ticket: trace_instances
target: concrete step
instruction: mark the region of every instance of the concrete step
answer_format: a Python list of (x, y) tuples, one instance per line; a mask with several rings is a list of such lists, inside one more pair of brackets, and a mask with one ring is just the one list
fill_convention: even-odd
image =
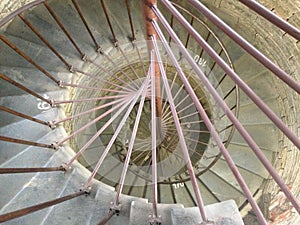
[[(41, 167), (46, 166), (54, 159), (62, 154), (61, 150), (56, 152), (50, 149), (45, 149), (31, 146), (20, 152), (15, 154), (14, 156), (10, 156), (9, 160), (5, 161), (1, 166), (3, 168), (8, 168), (15, 167), (19, 168), (34, 167)], [(1, 189), (3, 191), (5, 190), (6, 195), (1, 195), (1, 207), (5, 206), (2, 210), (13, 209), (10, 205), (13, 200), (22, 192), (22, 190), (28, 186), (30, 179), (36, 175), (35, 173), (29, 173), (27, 174), (2, 174), (1, 177), (2, 184)], [(64, 135), (62, 131), (57, 129), (58, 130), (54, 130), (38, 140), (43, 143), (52, 143)]]
[[(66, 67), (62, 63), (52, 52), (52, 51), (45, 46), (44, 45), (36, 44), (30, 41), (25, 40), (18, 37), (6, 34), (5, 33), (6, 38), (16, 46), (34, 61), (40, 65), (40, 66), (46, 70), (66, 71)], [(31, 68), (35, 68), (34, 67), (33, 65), (22, 58), (18, 64), (18, 61), (14, 61), (15, 55), (18, 54), (13, 51), (14, 50), (9, 50), (12, 52), (6, 52), (9, 54), (2, 55), (0, 59), (0, 63), (1, 65), (14, 67), (15, 66)], [(21, 56), (16, 57), (20, 58)], [(3, 45), (3, 43), (0, 44)]]
[[(4, 96), (0, 98), (0, 104), (15, 111), (34, 117), (47, 121), (57, 119), (61, 112), (63, 108), (52, 107), (47, 103), (31, 95), (23, 94), (24, 95), (10, 96)], [(4, 119), (0, 121), (0, 125), (2, 132), (10, 132), (5, 130), (9, 127), (4, 128), (5, 126), (22, 121), (23, 119), (19, 117), (9, 114), (3, 111), (0, 111), (0, 115)], [(43, 98), (49, 99), (62, 100), (66, 98), (69, 99), (68, 95), (69, 93), (64, 89), (59, 89), (61, 90), (43, 93), (39, 93)], [(25, 130), (26, 127), (22, 127), (22, 130)], [(31, 124), (35, 124), (32, 121)]]
[[(219, 160), (210, 170), (214, 173), (223, 178), (232, 186), (241, 191), (242, 191), (234, 176), (228, 166), (226, 162), (222, 160)], [(259, 175), (252, 173), (252, 172), (242, 168), (239, 168), (239, 171), (247, 184), (249, 189), (253, 194), (260, 187), (264, 179), (264, 178)]]
[(205, 172), (207, 173), (202, 174), (199, 178), (209, 189), (215, 196), (219, 201), (225, 201), (230, 199), (234, 199), (237, 205), (239, 205), (244, 202), (244, 194), (238, 190), (229, 183), (223, 178), (215, 174), (210, 171)]
[[(63, 172), (56, 172), (52, 173), (36, 173), (34, 177), (30, 180), (18, 194), (2, 209), (1, 214), (27, 207), (34, 205), (60, 197), (66, 188), (71, 189), (75, 192), (70, 181), (73, 177), (69, 175), (66, 176)], [(47, 208), (36, 212), (7, 222), (7, 224), (30, 224), (33, 220), (36, 223), (40, 223), (49, 212), (51, 208)], [(52, 160), (56, 157), (54, 156), (51, 160)], [(55, 164), (59, 163), (58, 160)]]
[[(266, 178), (268, 177), (268, 173), (262, 164), (257, 157), (253, 154), (252, 150), (247, 147), (239, 145), (234, 144), (230, 144), (228, 148), (230, 154), (232, 158), (236, 165), (257, 175)], [(269, 151), (263, 151), (263, 152), (267, 158), (271, 161), (273, 160), (273, 152)]]
[[(111, 202), (113, 202), (115, 198), (116, 194), (116, 192), (114, 192), (114, 189), (100, 182), (98, 188), (97, 193), (95, 199), (96, 203), (95, 207), (91, 213), (90, 219), (90, 223), (88, 224), (94, 225), (99, 224), (99, 223), (108, 213), (111, 206)], [(107, 224), (122, 224), (126, 225), (130, 224), (129, 219), (130, 221), (131, 207), (132, 202), (137, 202), (143, 204), (147, 204), (148, 200), (146, 199), (129, 196), (125, 195), (121, 195), (120, 198), (120, 211), (119, 215), (115, 215), (111, 218)]]
[[(131, 204), (130, 215), (130, 221), (129, 225), (148, 225), (152, 215), (152, 204), (150, 203), (146, 203), (133, 201)], [(158, 204), (158, 214), (160, 218), (162, 224), (172, 224), (171, 217), (171, 211), (174, 209), (182, 209), (184, 205), (178, 204)]]
[[(204, 207), (208, 217), (208, 220), (213, 222), (217, 225), (245, 225), (239, 213), (238, 208), (236, 204), (233, 200), (224, 201), (224, 202), (208, 205)], [(191, 208), (178, 209), (174, 207), (171, 211), (172, 222), (169, 224), (176, 225), (194, 225), (201, 224), (203, 221), (200, 216), (199, 208), (195, 207)]]

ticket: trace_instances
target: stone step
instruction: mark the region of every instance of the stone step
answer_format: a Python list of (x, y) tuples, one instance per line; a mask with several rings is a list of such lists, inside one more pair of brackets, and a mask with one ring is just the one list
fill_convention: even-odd
[[(3, 168), (8, 168), (15, 167), (19, 168), (34, 167), (42, 167), (46, 166), (56, 157), (61, 155), (62, 151), (55, 152), (50, 149), (45, 149), (31, 146), (20, 152), (15, 154), (14, 156), (10, 156), (9, 160), (5, 161), (1, 166)], [(28, 186), (30, 179), (36, 175), (36, 173), (28, 173), (24, 174), (1, 174), (1, 182), (3, 182), (1, 186), (1, 190), (7, 194), (1, 196), (1, 207), (5, 206), (5, 207), (9, 206), (10, 210), (11, 208), (10, 204), (22, 191), (22, 190)], [(56, 138), (62, 137), (62, 131), (57, 129), (52, 131), (37, 141), (48, 143), (52, 143), (58, 139)]]
[[(208, 220), (212, 222), (217, 225), (245, 225), (239, 213), (236, 203), (232, 200), (222, 202), (205, 206), (205, 210), (207, 214)], [(196, 225), (201, 224), (202, 221), (198, 207), (194, 207), (192, 208), (187, 208), (181, 209), (175, 208), (171, 210), (172, 222), (169, 224), (176, 225)]]
[[(131, 203), (130, 216), (130, 221), (129, 225), (148, 225), (152, 215), (152, 204), (150, 203), (146, 203), (134, 201)], [(172, 224), (171, 217), (171, 211), (174, 209), (182, 209), (184, 205), (178, 204), (159, 204), (157, 205), (158, 209), (158, 214), (162, 224)]]
[[(15, 36), (5, 34), (6, 38), (16, 46), (28, 56), (35, 62), (39, 65), (46, 70), (50, 70), (63, 71), (67, 69), (62, 63), (52, 52), (52, 51), (45, 46), (42, 46)], [(16, 57), (17, 53), (12, 50), (6, 50), (7, 54), (1, 56), (0, 63), (1, 61), (1, 65), (14, 67), (15, 66), (23, 67), (28, 68), (36, 68), (32, 64), (28, 62), (20, 56)], [(20, 62), (14, 60), (20, 58)], [(2, 46), (5, 43), (1, 43)], [(4, 57), (4, 59), (1, 58)]]
[[(94, 225), (99, 224), (99, 223), (109, 212), (109, 210), (112, 205), (111, 203), (113, 202), (116, 196), (116, 193), (113, 188), (101, 182), (99, 182), (96, 197), (95, 196), (96, 203), (95, 207), (91, 213), (90, 219), (90, 223), (88, 224)], [(132, 202), (137, 202), (143, 204), (147, 204), (148, 200), (146, 199), (134, 197), (132, 196), (122, 195), (121, 194), (119, 204), (120, 202), (120, 211), (119, 215), (115, 215), (110, 219), (108, 224), (121, 224), (128, 225), (129, 223), (129, 217), (131, 213), (131, 206)]]
[[(62, 193), (67, 189), (71, 189), (74, 193), (76, 190), (72, 185), (70, 181), (73, 176), (70, 176), (70, 173), (67, 177), (63, 172), (55, 172), (53, 173), (43, 173), (41, 174), (37, 173), (24, 187), (21, 192), (16, 195), (10, 202), (1, 212), (1, 214), (20, 209), (41, 203), (47, 201), (62, 197)], [(50, 207), (25, 216), (7, 222), (7, 224), (30, 224), (30, 221), (35, 221), (35, 223), (41, 223), (47, 215), (51, 209)], [(35, 196), (34, 198), (31, 196)]]
[(217, 175), (210, 171), (205, 172), (207, 173), (202, 174), (199, 178), (209, 189), (216, 198), (220, 201), (225, 201), (230, 199), (234, 199), (237, 205), (239, 205), (244, 202), (244, 194), (238, 190), (229, 183), (223, 178)]
[[(255, 174), (262, 177), (266, 178), (268, 177), (268, 173), (265, 168), (260, 161), (252, 151), (249, 147), (239, 145), (231, 144), (230, 144), (228, 148), (228, 150), (233, 160), (237, 166)], [(263, 151), (263, 152), (267, 158), (271, 161), (273, 156), (273, 152), (269, 151)]]

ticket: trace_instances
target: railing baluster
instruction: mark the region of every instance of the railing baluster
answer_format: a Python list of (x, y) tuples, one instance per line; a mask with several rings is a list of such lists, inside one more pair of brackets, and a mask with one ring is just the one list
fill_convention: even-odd
[(44, 5), (54, 20), (55, 20), (57, 24), (65, 34), (71, 42), (80, 55), (82, 59), (83, 60), (85, 61), (86, 60), (86, 56), (80, 49), (73, 38), (72, 38), (70, 34), (64, 26), (56, 15), (55, 13), (48, 3), (49, 2), (43, 2)]
[[(239, 172), (237, 168), (230, 155), (226, 149), (222, 141), (201, 104), (198, 100), (196, 95), (193, 91), (180, 66), (170, 48), (167, 44), (166, 40), (163, 34), (155, 21), (152, 21), (153, 24), (164, 46), (167, 51), (169, 56), (186, 88), (201, 116), (204, 121), (206, 126), (210, 132), (220, 150), (233, 173), (240, 186), (244, 192), (246, 196), (257, 216), (261, 224), (268, 225), (262, 213), (254, 199), (243, 178)], [(155, 11), (159, 19), (163, 24), (166, 28), (171, 29), (167, 24), (167, 22), (157, 8), (153, 8)], [(198, 70), (195, 71), (201, 73), (204, 78), (205, 76), (203, 73), (198, 67), (192, 58), (186, 50), (181, 42), (180, 43), (181, 49), (184, 49), (183, 53), (188, 54), (191, 60), (195, 63), (195, 67), (199, 69)], [(174, 33), (172, 33), (172, 38), (177, 44), (178, 36), (176, 39)], [(196, 180), (190, 180), (195, 183), (197, 184)], [(205, 222), (205, 217), (202, 216), (202, 217)], [(199, 205), (199, 201), (197, 198), (197, 202)], [(233, 114), (231, 111), (229, 113)]]
[(34, 122), (44, 125), (49, 126), (49, 123), (45, 121), (32, 117), (22, 113), (18, 112), (6, 107), (2, 106), (0, 106), (0, 110), (4, 111), (6, 112), (20, 117)]
[(96, 47), (96, 51), (98, 52), (102, 52), (102, 48), (101, 47), (96, 40), (96, 39), (91, 30), (82, 12), (81, 11), (79, 6), (77, 2), (75, 1), (77, 0), (72, 0), (72, 2), (81, 19), (85, 26), (88, 32)]
[(61, 166), (59, 167), (47, 167), (25, 168), (0, 168), (0, 174), (7, 174), (24, 173), (30, 173), (47, 172), (52, 172), (61, 171), (65, 171), (65, 169)]
[[(186, 49), (187, 47), (189, 42), (190, 36), (189, 32), (187, 35), (185, 46)], [(191, 27), (192, 25), (193, 27), (194, 17), (192, 17), (190, 23)]]
[(21, 18), (24, 23), (34, 32), (47, 47), (63, 62), (69, 70), (72, 70), (73, 67), (67, 62), (66, 61), (56, 50), (46, 39), (42, 34), (38, 32), (38, 30), (25, 18), (22, 14), (18, 14), (19, 18)]
[[(94, 124), (98, 121), (105, 117), (115, 110), (120, 108), (122, 105), (124, 108), (127, 102), (128, 101), (124, 100), (125, 101), (120, 103), (108, 110), (104, 113), (100, 115), (100, 116), (89, 122), (82, 127), (75, 131), (71, 134), (58, 142), (57, 145), (60, 146), (68, 140), (75, 136), (93, 124)], [(130, 100), (130, 98), (127, 99)], [(119, 114), (117, 113), (116, 113), (117, 115)], [(109, 126), (108, 124), (107, 126)]]
[(27, 145), (40, 147), (47, 148), (55, 149), (55, 146), (47, 144), (39, 143), (25, 140), (13, 138), (4, 136), (0, 136), (0, 141), (10, 142), (13, 143)]
[(135, 41), (136, 39), (135, 35), (133, 22), (132, 18), (131, 13), (129, 2), (129, 0), (125, 0), (126, 2), (126, 6), (128, 14), (128, 16), (130, 24), (132, 35), (132, 41)]
[(128, 95), (115, 95), (111, 96), (107, 96), (91, 98), (81, 99), (64, 100), (60, 101), (59, 100), (55, 100), (53, 101), (53, 105), (67, 104), (78, 103), (84, 103), (90, 101), (97, 101), (110, 99), (126, 97)]
[[(180, 46), (180, 49), (189, 63), (199, 76), (203, 83), (207, 88), (224, 111), (235, 126), (236, 128), (251, 148), (255, 154), (260, 160), (265, 167), (276, 182), (280, 187), (297, 211), (300, 214), (300, 206), (297, 200), (293, 195), (283, 180), (273, 167), (266, 157), (262, 152), (258, 146), (240, 122), (232, 112), (214, 88), (205, 75), (199, 68), (190, 55), (184, 47), (180, 40), (174, 32), (170, 27), (166, 21), (163, 16), (157, 8), (157, 7), (153, 6), (152, 8), (163, 24), (163, 25), (167, 30), (170, 35), (172, 35), (172, 39)], [(157, 30), (159, 29), (158, 25), (154, 22), (152, 22), (155, 26)], [(193, 94), (191, 91), (190, 95), (193, 96)], [(263, 225), (267, 223), (262, 222)], [(197, 103), (195, 101), (195, 106)], [(257, 203), (254, 201), (255, 205)], [(169, 5), (171, 7), (173, 6)]]
[(59, 84), (59, 80), (58, 80), (55, 78), (49, 73), (39, 65), (27, 55), (21, 50), (11, 42), (5, 37), (1, 34), (0, 35), (0, 39), (11, 48), (20, 55), (26, 60), (34, 66), (40, 71), (57, 84)]
[[(174, 119), (174, 123), (177, 131), (180, 144), (186, 165), (187, 169), (189, 173), (194, 191), (196, 198), (198, 207), (203, 221), (206, 222), (208, 221), (208, 218), (204, 208), (204, 204), (201, 195), (196, 179), (195, 173), (193, 167), (189, 154), (187, 146), (183, 132), (180, 123), (179, 118), (177, 114), (175, 105), (165, 72), (162, 62), (157, 43), (155, 38), (152, 35), (152, 41), (156, 55), (162, 79), (170, 106), (171, 112), (172, 110), (172, 115)], [(155, 29), (156, 22), (155, 20), (152, 20), (152, 24)], [(156, 28), (156, 32), (158, 33), (158, 31)]]
[[(261, 110), (268, 117), (298, 148), (300, 151), (300, 140), (282, 121), (270, 108), (269, 106), (264, 103), (261, 99), (240, 77), (211, 47), (208, 43), (206, 43), (200, 35), (196, 32), (194, 28), (190, 26), (188, 22), (185, 19), (176, 9), (170, 2), (166, 0), (162, 0), (162, 1), (178, 20), (187, 30), (195, 39), (207, 52), (219, 65), (244, 92)], [(292, 79), (292, 83), (296, 85), (295, 86), (298, 93), (300, 93), (300, 84), (296, 83)], [(292, 78), (286, 74), (284, 75), (289, 77), (286, 79), (290, 80)], [(199, 2), (194, 6), (200, 6)], [(220, 19), (213, 15), (214, 18), (218, 18), (218, 22)], [(258, 50), (253, 47), (256, 51)], [(209, 15), (212, 16), (210, 12)], [(284, 72), (280, 69), (284, 73)]]
[[(144, 90), (145, 89), (147, 89), (147, 80), (148, 82), (147, 78), (141, 87), (138, 91), (131, 99), (131, 100), (126, 103), (117, 113), (113, 115), (109, 121), (106, 123), (109, 124), (114, 120), (123, 112), (126, 107), (128, 107), (127, 111), (126, 112), (121, 120), (110, 141), (103, 152), (94, 169), (92, 173), (84, 186), (84, 188), (88, 188), (90, 185), (95, 176), (103, 162), (108, 153), (110, 149), (114, 143), (124, 125), (138, 99)], [(73, 161), (78, 157), (79, 153), (81, 154), (106, 128), (105, 124), (83, 147), (77, 154), (77, 155), (72, 158), (66, 166), (70, 166)]]
[(113, 37), (113, 42), (116, 47), (118, 46), (118, 41), (114, 32), (109, 16), (105, 5), (104, 0), (100, 0), (100, 2), (102, 6), (103, 10), (105, 14), (106, 19), (108, 24)]
[(12, 212), (1, 215), (0, 216), (0, 222), (4, 222), (17, 218), (24, 216), (28, 214), (33, 213), (35, 212), (58, 204), (72, 199), (80, 196), (86, 194), (90, 193), (89, 192), (82, 190), (81, 190), (77, 192), (60, 198), (54, 199), (56, 200), (49, 201), (39, 204), (29, 207), (25, 208)]
[[(127, 152), (126, 157), (119, 182), (119, 184), (117, 188), (117, 193), (113, 204), (113, 208), (117, 208), (119, 204), (119, 198), (123, 188), (125, 180), (126, 175), (128, 170), (128, 166), (130, 161), (131, 155), (134, 145), (134, 143), (138, 129), (139, 124), (142, 113), (143, 108), (146, 95), (147, 88), (145, 88), (142, 94), (139, 104), (139, 106), (135, 121), (131, 136)], [(148, 80), (149, 83), (149, 78), (147, 78)]]
[(21, 84), (11, 79), (5, 75), (1, 73), (0, 74), (0, 78), (8, 82), (22, 90), (28, 93), (33, 96), (34, 96), (51, 105), (52, 105), (52, 101), (43, 97), (37, 93), (27, 88)]
[(74, 115), (70, 116), (60, 120), (56, 121), (53, 122), (53, 125), (56, 125), (60, 123), (65, 122), (69, 120), (71, 120), (78, 117), (89, 113), (94, 112), (98, 110), (102, 109), (115, 104), (121, 102), (119, 101), (124, 101), (124, 98), (120, 98), (120, 99), (113, 101), (107, 103), (91, 109)]

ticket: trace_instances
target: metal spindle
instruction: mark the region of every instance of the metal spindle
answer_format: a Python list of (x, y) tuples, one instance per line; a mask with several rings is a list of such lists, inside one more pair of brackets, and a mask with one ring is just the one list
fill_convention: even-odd
[(82, 12), (81, 11), (79, 6), (77, 2), (75, 1), (77, 0), (72, 0), (72, 2), (81, 19), (85, 26), (85, 27), (87, 30), (96, 47), (96, 51), (98, 52), (102, 52), (102, 48), (101, 47), (96, 40), (96, 39), (91, 30)]
[[(239, 75), (235, 73), (235, 71), (231, 69), (223, 59), (213, 50), (209, 44), (204, 41), (204, 40), (195, 30), (176, 9), (170, 2), (166, 0), (161, 0), (166, 6), (178, 20), (196, 40), (207, 52), (218, 64), (231, 78), (247, 95), (261, 110), (296, 146), (300, 149), (300, 140), (281, 120), (270, 108), (269, 106), (265, 104), (257, 94), (241, 79)], [(297, 88), (300, 94), (300, 84), (296, 83)], [(290, 78), (287, 79), (291, 79), (289, 75), (285, 74)]]
[(128, 12), (128, 16), (130, 24), (132, 35), (132, 41), (135, 41), (136, 39), (135, 35), (133, 22), (130, 8), (129, 1), (130, 0), (125, 0), (126, 4), (127, 12)]
[[(147, 87), (147, 80), (145, 80), (145, 81), (134, 97), (127, 103), (115, 114), (112, 117), (107, 123), (109, 124), (114, 120), (123, 112), (126, 107), (128, 107), (128, 109), (127, 110), (114, 133), (110, 141), (103, 152), (94, 169), (92, 173), (84, 186), (86, 188), (88, 188), (103, 162), (108, 153), (110, 149), (114, 143), (124, 125), (132, 110), (137, 101), (141, 94)], [(101, 134), (104, 129), (106, 129), (105, 124), (86, 144), (81, 150), (80, 152), (82, 153), (97, 137)], [(70, 165), (75, 158), (74, 156), (73, 159), (66, 165)]]
[(110, 99), (121, 98), (128, 96), (126, 95), (114, 95), (112, 96), (107, 96), (91, 98), (81, 99), (64, 100), (60, 101), (59, 100), (55, 100), (53, 101), (53, 105), (67, 104), (74, 103), (84, 103), (89, 101), (93, 101), (97, 102), (97, 101)]
[(77, 192), (60, 198), (54, 199), (56, 200), (49, 201), (36, 205), (25, 208), (12, 212), (7, 213), (2, 215), (0, 215), (0, 222), (4, 222), (17, 218), (24, 216), (28, 214), (33, 213), (35, 212), (58, 204), (72, 199), (80, 196), (86, 194), (90, 193), (89, 192), (82, 190), (81, 190)]
[[(230, 155), (226, 149), (222, 141), (209, 118), (200, 102), (198, 101), (197, 97), (192, 88), (189, 82), (186, 78), (170, 47), (169, 47), (163, 34), (159, 28), (156, 22), (153, 22), (154, 26), (155, 27), (164, 46), (167, 51), (170, 58), (171, 58), (172, 62), (177, 70), (180, 77), (193, 101), (201, 116), (206, 126), (209, 130), (212, 136), (216, 142), (220, 150), (238, 182), (240, 186), (244, 192), (247, 198), (253, 209), (258, 217), (259, 221), (263, 224), (268, 225), (262, 213), (254, 199), (243, 178), (239, 172), (237, 168)], [(163, 18), (160, 13), (159, 17), (161, 21)], [(181, 42), (181, 46), (184, 47), (182, 43)], [(174, 41), (174, 37), (173, 38)]]
[(72, 70), (73, 66), (68, 63), (57, 51), (46, 39), (33, 25), (33, 24), (28, 21), (22, 14), (18, 14), (19, 18), (21, 18), (24, 23), (34, 32), (47, 47), (63, 62), (69, 70)]
[(53, 121), (55, 122), (52, 124), (56, 125), (60, 123), (68, 121), (76, 118), (86, 114), (91, 113), (104, 108), (108, 107), (117, 103), (122, 102), (120, 101), (124, 102), (124, 98), (123, 98), (113, 101), (107, 103), (91, 109), (89, 110), (84, 111), (80, 113), (73, 115), (57, 121)]
[(29, 168), (0, 168), (0, 174), (6, 174), (23, 173), (30, 173), (47, 172), (52, 172), (61, 171), (65, 171), (65, 169), (64, 168), (60, 166), (61, 167), (51, 167)]
[[(199, 76), (203, 83), (227, 115), (241, 135), (251, 148), (256, 155), (260, 160), (265, 167), (276, 182), (280, 187), (297, 211), (300, 214), (300, 206), (296, 199), (291, 192), (280, 176), (266, 157), (262, 152), (258, 146), (240, 122), (235, 116), (220, 96), (206, 77), (204, 73), (200, 70), (198, 66), (190, 55), (184, 47), (181, 41), (170, 27), (165, 19), (159, 10), (154, 6), (152, 8), (158, 16), (160, 20), (163, 24), (167, 31), (172, 37), (172, 38), (177, 44), (187, 60), (192, 67)], [(158, 25), (153, 21), (157, 30), (159, 29)]]
[(108, 110), (104, 113), (100, 115), (100, 116), (89, 122), (82, 127), (75, 131), (71, 134), (60, 141), (59, 141), (57, 145), (60, 146), (67, 141), (73, 137), (77, 135), (84, 130), (90, 126), (94, 124), (98, 121), (105, 117), (115, 110), (120, 108), (123, 104), (123, 107), (125, 103), (125, 106), (127, 102), (130, 98), (127, 99)]
[(8, 82), (22, 90), (28, 93), (33, 96), (34, 96), (51, 105), (52, 105), (52, 104), (51, 100), (47, 99), (43, 97), (37, 93), (27, 88), (21, 84), (11, 79), (5, 75), (1, 73), (0, 74), (0, 78)]
[[(139, 106), (135, 121), (131, 136), (127, 152), (126, 157), (119, 182), (119, 184), (117, 188), (117, 193), (114, 201), (113, 208), (115, 208), (118, 206), (119, 202), (119, 198), (122, 191), (124, 185), (125, 179), (127, 173), (130, 160), (132, 151), (134, 146), (134, 143), (138, 129), (139, 124), (143, 109), (145, 99), (147, 91), (147, 89), (146, 87), (143, 91), (139, 104)], [(148, 77), (146, 79), (148, 80), (146, 86), (148, 86), (149, 80), (149, 74)]]
[(41, 143), (34, 142), (20, 139), (13, 138), (5, 136), (0, 136), (0, 141), (10, 142), (13, 143), (27, 145), (41, 147), (45, 148), (49, 148), (53, 149), (56, 148), (52, 145)]
[(108, 24), (113, 37), (113, 42), (116, 47), (118, 46), (118, 41), (115, 34), (110, 20), (109, 15), (106, 8), (104, 1), (105, 0), (100, 0), (101, 4), (102, 7), (105, 14), (106, 19)]
[(64, 26), (56, 15), (55, 13), (48, 3), (49, 2), (43, 2), (44, 5), (54, 20), (55, 20), (57, 24), (65, 34), (71, 42), (80, 55), (83, 60), (86, 60), (86, 56), (80, 49), (73, 38), (72, 37), (71, 35)]
[(21, 56), (27, 61), (37, 68), (40, 71), (57, 84), (59, 84), (59, 80), (58, 80), (55, 78), (49, 73), (39, 65), (32, 59), (16, 46), (11, 42), (4, 36), (1, 33), (0, 35), (0, 39), (12, 49)]
[(45, 121), (38, 119), (22, 113), (16, 111), (6, 107), (2, 106), (0, 106), (0, 110), (1, 110), (6, 112), (17, 116), (31, 121), (44, 125), (49, 126), (49, 123)]
[[(165, 72), (162, 62), (158, 46), (154, 37), (152, 37), (152, 40), (158, 63), (162, 77), (162, 79), (170, 106), (174, 120), (175, 125), (177, 130), (179, 140), (182, 151), (188, 172), (190, 176), (192, 184), (196, 198), (199, 210), (203, 221), (207, 222), (208, 220), (207, 215), (204, 208), (204, 204), (201, 195), (196, 179), (195, 173), (193, 167), (189, 154), (187, 146), (183, 132), (180, 123), (178, 115), (176, 111), (175, 103), (174, 103), (172, 95)], [(156, 28), (156, 21), (154, 20), (152, 22), (154, 28)], [(159, 19), (161, 20), (160, 16)], [(155, 30), (158, 31), (158, 29)]]

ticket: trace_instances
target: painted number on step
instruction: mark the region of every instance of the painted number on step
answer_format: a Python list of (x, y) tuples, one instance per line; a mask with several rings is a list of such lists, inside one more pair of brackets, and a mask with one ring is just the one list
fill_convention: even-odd
[(207, 62), (206, 60), (202, 58), (198, 55), (197, 54), (194, 58), (194, 61), (199, 65), (203, 67), (205, 67)]
[(178, 189), (184, 187), (184, 183), (175, 183), (177, 184), (172, 184), (172, 185), (174, 189)]
[[(37, 104), (37, 108), (42, 111), (43, 111), (43, 112), (48, 110), (52, 107), (51, 106), (50, 104), (46, 102), (41, 100), (42, 99), (37, 99), (38, 103)], [(51, 98), (46, 94), (45, 94), (42, 96), (46, 99), (47, 99)]]

